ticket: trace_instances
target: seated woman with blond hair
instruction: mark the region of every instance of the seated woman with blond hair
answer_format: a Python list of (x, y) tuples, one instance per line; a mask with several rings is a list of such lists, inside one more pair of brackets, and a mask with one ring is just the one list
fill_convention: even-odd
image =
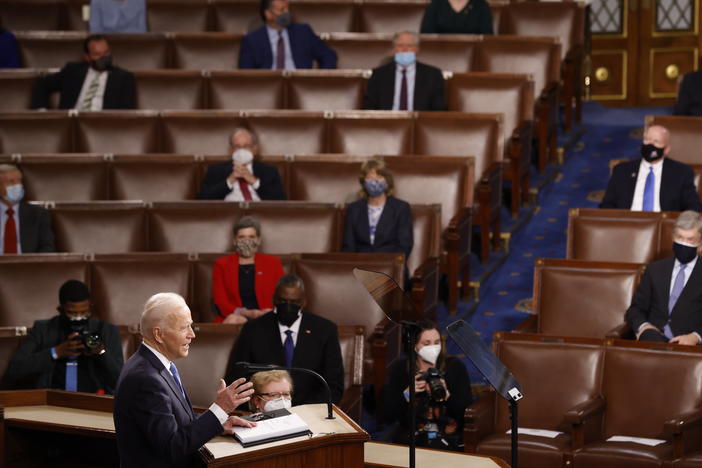
[(287, 371), (279, 370), (273, 370), (254, 373), (249, 380), (253, 383), (254, 394), (249, 403), (251, 410), (255, 412), (268, 412), (291, 407), (292, 393), (293, 385), (291, 377)]

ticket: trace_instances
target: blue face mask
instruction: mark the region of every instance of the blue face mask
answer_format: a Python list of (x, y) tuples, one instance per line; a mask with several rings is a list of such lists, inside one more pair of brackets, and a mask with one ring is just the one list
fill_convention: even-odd
[(25, 192), (22, 184), (16, 184), (6, 188), (6, 194), (4, 198), (8, 201), (13, 204), (20, 202), (23, 199)]
[(401, 52), (399, 53), (395, 53), (394, 58), (395, 62), (402, 67), (406, 67), (412, 65), (416, 60), (416, 54), (413, 52)]
[(386, 181), (374, 179), (369, 179), (364, 181), (364, 187), (366, 191), (370, 197), (377, 197), (385, 193), (387, 189), (387, 185)]

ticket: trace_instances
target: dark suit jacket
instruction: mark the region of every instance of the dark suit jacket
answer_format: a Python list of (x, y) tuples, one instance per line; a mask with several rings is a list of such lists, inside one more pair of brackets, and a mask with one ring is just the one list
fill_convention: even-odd
[(674, 115), (702, 116), (702, 69), (685, 75), (680, 86), (678, 96), (674, 108)]
[(113, 417), (114, 419), (121, 467), (189, 467), (197, 458), (197, 450), (205, 443), (222, 432), (223, 428), (214, 414), (208, 410), (199, 415), (194, 413), (189, 398), (184, 398), (170, 373), (150, 350), (142, 345), (125, 365), (119, 379), (115, 396)]
[[(666, 157), (663, 162), (662, 177), (659, 196), (661, 211), (669, 211), (702, 210), (702, 205), (694, 185), (694, 175), (692, 170), (689, 166)], [(641, 159), (619, 163), (614, 169), (605, 194), (599, 208), (631, 209)]]
[[(343, 364), (336, 325), (331, 321), (307, 312), (303, 312), (294, 354), (292, 366), (313, 370), (323, 376), (327, 381), (331, 390), (333, 403), (340, 401), (344, 388), (344, 375)], [(246, 322), (231, 355), (225, 381), (230, 382), (238, 378), (248, 376), (234, 364), (241, 361), (259, 364), (271, 364), (279, 366), (285, 366), (284, 352), (278, 322), (274, 312), (270, 312), (258, 318)], [(293, 372), (293, 405), (327, 402), (326, 391), (318, 379), (306, 374)]]
[[(33, 87), (31, 109), (48, 108), (50, 95), (54, 92), (60, 92), (59, 109), (70, 109), (74, 108), (79, 97), (89, 66), (88, 62), (68, 62), (60, 72), (43, 77), (37, 79)], [(103, 109), (134, 109), (136, 105), (136, 88), (133, 74), (118, 67), (113, 66), (109, 70), (103, 100)]]
[[(209, 166), (200, 187), (198, 199), (223, 200), (231, 191), (228, 186), (226, 180), (233, 168), (232, 163), (228, 161)], [(287, 198), (280, 177), (279, 173), (276, 167), (260, 162), (254, 161), (252, 164), (252, 171), (254, 176), (260, 179), (260, 186), (256, 191), (262, 200), (286, 200)]]
[[(674, 264), (674, 258), (667, 258), (649, 264), (634, 295), (631, 305), (626, 313), (626, 320), (635, 333), (643, 322), (648, 322), (662, 330), (669, 317), (668, 310), (669, 295)], [(670, 325), (674, 336), (696, 332), (702, 336), (702, 259), (698, 258), (695, 266), (689, 278), (670, 315)]]
[[(447, 110), (443, 75), (438, 68), (417, 62), (416, 67), (414, 94), (414, 104), (413, 109), (417, 111), (438, 111)], [(364, 97), (364, 109), (371, 110), (392, 110), (395, 86), (395, 80), (396, 64), (393, 62), (374, 69), (368, 84), (367, 91)]]
[(375, 243), (371, 245), (367, 210), (368, 204), (366, 199), (361, 199), (347, 205), (345, 229), (342, 251), (347, 252), (369, 252), (402, 253), (408, 258), (413, 247), (413, 233), (411, 211), (409, 203), (391, 196), (387, 200), (376, 229), (375, 238)]
[[(10, 360), (4, 381), (9, 388), (20, 389), (65, 388), (65, 377), (66, 359), (53, 360), (49, 349), (63, 343), (70, 332), (62, 325), (59, 315), (51, 319), (35, 321), (26, 338)], [(78, 391), (93, 393), (100, 389), (110, 394), (114, 393), (118, 377), (123, 364), (123, 356), (119, 332), (116, 327), (109, 323), (90, 318), (87, 328), (100, 334), (105, 345), (106, 353), (98, 356), (79, 356), (78, 361)]]
[(20, 227), (20, 242), (22, 253), (55, 252), (54, 241), (54, 236), (48, 211), (43, 207), (26, 203), (20, 203), (19, 213)]
[[(305, 24), (292, 23), (287, 29), (294, 64), (297, 69), (311, 69), (315, 60), (320, 68), (325, 69), (335, 69), (337, 62), (337, 55), (329, 46), (316, 35), (309, 25)], [(248, 33), (243, 37), (240, 50), (239, 69), (271, 69), (273, 64), (273, 57), (266, 25)]]

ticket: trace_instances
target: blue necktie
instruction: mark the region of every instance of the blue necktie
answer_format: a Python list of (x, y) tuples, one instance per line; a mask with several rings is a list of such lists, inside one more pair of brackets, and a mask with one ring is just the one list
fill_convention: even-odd
[(185, 398), (185, 391), (182, 384), (178, 371), (174, 363), (171, 363), (170, 368), (169, 368), (172, 375), (184, 398)]
[[(675, 279), (668, 303), (669, 317), (684, 287), (685, 283), (685, 277), (684, 272), (687, 264), (681, 264), (680, 269)], [(668, 321), (664, 327), (664, 335), (670, 339), (674, 337)]]
[(644, 211), (653, 211), (654, 209), (655, 176), (652, 167), (650, 167), (649, 172), (646, 178), (645, 182), (643, 198), (642, 209)]
[(74, 357), (75, 358), (69, 358), (66, 363), (66, 369), (65, 390), (70, 391), (77, 392), (77, 378), (78, 358)]
[(285, 333), (287, 335), (284, 344), (284, 350), (286, 365), (286, 367), (292, 367), (293, 356), (294, 352), (294, 345), (292, 336), (293, 330), (286, 330)]

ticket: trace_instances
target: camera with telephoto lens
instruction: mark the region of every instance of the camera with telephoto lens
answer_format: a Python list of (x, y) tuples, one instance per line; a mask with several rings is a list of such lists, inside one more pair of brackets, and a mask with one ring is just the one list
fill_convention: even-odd
[(79, 334), (74, 339), (82, 343), (87, 352), (93, 351), (100, 348), (103, 344), (102, 338), (98, 333), (89, 331), (87, 328), (87, 320), (79, 320), (71, 323), (72, 332), (76, 332)]
[(438, 368), (433, 367), (424, 372), (420, 373), (420, 378), (427, 382), (430, 390), (429, 392), (433, 400), (437, 402), (443, 402), (446, 398), (446, 389), (441, 381), (444, 377), (443, 373)]

